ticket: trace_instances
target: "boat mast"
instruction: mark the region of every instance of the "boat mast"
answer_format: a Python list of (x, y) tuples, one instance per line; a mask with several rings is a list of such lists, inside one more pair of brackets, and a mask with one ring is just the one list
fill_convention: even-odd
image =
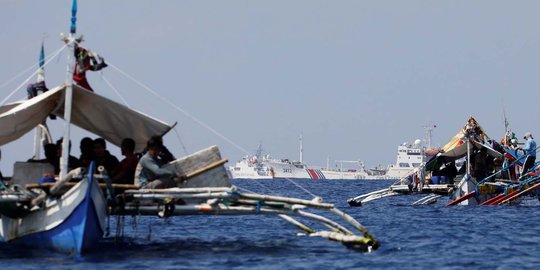
[[(36, 127), (35, 129), (34, 140), (34, 154), (33, 159), (38, 160), (40, 159), (40, 150), (42, 146), (43, 131), (41, 127)], [(44, 75), (44, 65), (45, 61), (44, 48), (44, 43), (42, 40), (38, 65), (39, 65), (37, 78), (36, 81), (38, 83), (45, 80)], [(45, 124), (46, 120), (44, 120), (42, 124)], [(43, 93), (37, 93), (38, 95)]]
[(64, 133), (62, 147), (62, 154), (60, 162), (60, 180), (67, 174), (68, 167), (69, 151), (70, 134), (71, 114), (72, 109), (73, 87), (73, 71), (74, 63), (75, 59), (72, 60), (72, 56), (74, 59), (75, 41), (74, 36), (76, 32), (76, 24), (77, 2), (76, 0), (73, 0), (72, 4), (70, 33), (67, 39), (68, 50), (67, 67), (66, 89), (65, 94), (64, 117), (65, 122), (64, 127)]

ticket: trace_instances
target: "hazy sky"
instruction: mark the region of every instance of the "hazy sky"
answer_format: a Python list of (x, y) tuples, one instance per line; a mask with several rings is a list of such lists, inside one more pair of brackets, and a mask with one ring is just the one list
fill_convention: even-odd
[[(433, 139), (435, 144), (442, 145), (464, 125), (467, 117), (473, 114), (491, 137), (500, 138), (503, 134), (503, 107), (506, 112), (512, 129), (521, 136), (526, 130), (539, 135), (538, 121), (540, 46), (539, 1), (533, 1), (233, 1), (111, 1), (81, 0), (79, 4), (77, 31), (85, 36), (84, 46), (101, 54), (108, 61), (134, 77), (248, 151), (254, 151), (259, 143), (275, 157), (298, 159), (298, 136), (304, 134), (304, 161), (315, 166), (324, 166), (327, 159), (365, 160), (368, 166), (395, 162), (397, 145), (423, 137), (423, 125), (437, 124)], [(41, 40), (45, 36), (45, 52), (49, 55), (62, 46), (58, 33), (69, 31), (71, 0), (43, 1), (0, 0), (0, 85), (37, 61)], [(177, 122), (181, 142), (173, 131), (165, 137), (165, 142), (178, 157), (184, 155), (181, 141), (190, 153), (213, 144), (220, 145), (223, 156), (233, 162), (241, 158), (244, 153), (163, 101), (158, 100), (111, 67), (89, 75), (90, 83), (97, 93), (121, 101), (105, 80), (110, 81), (131, 106), (169, 123)], [(1, 171), (9, 175), (14, 161), (32, 157), (32, 134), (2, 147)], [(65, 81), (65, 51), (46, 68), (47, 86), (52, 87)], [(29, 73), (0, 90), (2, 100), (24, 80)], [(79, 155), (78, 141), (87, 134), (79, 130), (73, 133), (73, 154)], [(60, 121), (51, 125), (55, 139), (62, 136)], [(26, 97), (23, 88), (11, 101)], [(111, 145), (111, 150), (120, 158), (118, 149)]]

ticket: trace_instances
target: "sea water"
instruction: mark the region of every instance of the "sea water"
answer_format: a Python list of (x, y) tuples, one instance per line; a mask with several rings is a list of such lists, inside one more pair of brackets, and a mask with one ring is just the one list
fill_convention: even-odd
[[(437, 204), (428, 206), (411, 206), (421, 195), (383, 198), (360, 207), (349, 207), (346, 201), (351, 197), (388, 186), (391, 182), (382, 180), (350, 181), (310, 180), (296, 180), (299, 185), (356, 218), (380, 241), (380, 248), (372, 253), (364, 253), (349, 249), (339, 243), (313, 237), (297, 236), (298, 229), (276, 216), (190, 216), (161, 219), (154, 217), (126, 217), (123, 221), (123, 238), (116, 240), (116, 225), (119, 221), (115, 218), (110, 219), (110, 238), (104, 241), (97, 252), (83, 256), (69, 256), (45, 250), (30, 250), (18, 248), (2, 243), (0, 247), (0, 269), (170, 269), (374, 269), (378, 268), (401, 269), (430, 269), (434, 268), (451, 269), (531, 269), (540, 267), (540, 207), (537, 201), (524, 201), (525, 206), (470, 207), (466, 206), (445, 207), (448, 198), (441, 198)], [(312, 195), (286, 180), (240, 180), (233, 183), (250, 191), (274, 195), (283, 195), (311, 199)]]

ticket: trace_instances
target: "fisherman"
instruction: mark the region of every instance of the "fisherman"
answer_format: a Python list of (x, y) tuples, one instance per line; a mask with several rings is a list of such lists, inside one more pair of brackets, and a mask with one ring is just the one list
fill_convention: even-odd
[(186, 179), (180, 173), (176, 173), (171, 169), (162, 166), (165, 164), (159, 155), (163, 148), (162, 141), (156, 136), (152, 136), (147, 143), (147, 153), (140, 159), (135, 172), (135, 184), (140, 186), (141, 188), (150, 189), (156, 189), (176, 187), (177, 185), (177, 181), (181, 181)]
[(521, 149), (525, 151), (525, 155), (527, 155), (526, 159), (525, 159), (521, 175), (523, 176), (525, 174), (532, 168), (535, 162), (536, 158), (536, 143), (533, 138), (531, 132), (526, 132), (523, 137), (526, 141), (524, 145)]
[(482, 147), (476, 154), (474, 157), (474, 173), (473, 175), (476, 179), (478, 181), (482, 180), (487, 177), (489, 169), (489, 157), (487, 153), (486, 147)]
[(92, 141), (94, 140), (89, 137), (85, 137), (81, 140), (80, 145), (80, 156), (79, 160), (82, 167), (88, 168), (90, 164), (95, 158), (94, 159), (93, 146), (94, 142)]
[[(162, 136), (156, 135), (155, 135), (151, 137), (151, 140), (154, 140), (158, 142), (161, 146), (161, 148), (158, 155), (159, 155), (159, 158), (163, 164), (165, 164), (175, 160), (176, 159), (174, 156), (167, 148), (163, 143), (163, 141)], [(147, 152), (147, 148), (146, 147), (143, 151), (143, 155)]]
[(110, 174), (117, 168), (117, 167), (119, 163), (118, 159), (114, 156), (110, 154), (106, 147), (106, 141), (102, 138), (98, 138), (93, 141), (93, 152), (96, 163), (96, 166), (103, 166), (109, 175)]
[(467, 137), (472, 136), (473, 139), (478, 140), (478, 136), (482, 135), (481, 134), (481, 130), (473, 117), (470, 117), (465, 128), (465, 133)]
[(122, 184), (133, 184), (134, 182), (135, 171), (140, 158), (134, 153), (135, 147), (135, 141), (130, 138), (125, 138), (121, 144), (121, 152), (125, 157), (119, 164), (116, 170), (112, 174), (111, 180), (115, 183)]

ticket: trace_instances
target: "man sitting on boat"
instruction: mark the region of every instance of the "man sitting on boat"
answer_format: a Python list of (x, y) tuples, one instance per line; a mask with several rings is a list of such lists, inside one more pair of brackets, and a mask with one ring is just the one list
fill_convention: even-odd
[(176, 180), (184, 180), (182, 175), (162, 166), (166, 164), (159, 156), (159, 155), (163, 148), (162, 141), (155, 136), (154, 136), (147, 141), (147, 152), (140, 159), (135, 172), (135, 184), (140, 186), (141, 188), (152, 189), (158, 189), (176, 187), (177, 185)]
[(119, 162), (118, 159), (109, 152), (106, 147), (106, 141), (102, 138), (96, 138), (93, 143), (93, 152), (97, 167), (98, 166), (103, 166), (108, 174), (112, 174), (118, 166)]
[(133, 184), (134, 182), (135, 171), (139, 160), (139, 156), (134, 153), (135, 145), (135, 141), (130, 138), (125, 138), (121, 144), (121, 152), (125, 157), (119, 164), (115, 171), (113, 171), (111, 179), (113, 183), (122, 184)]

